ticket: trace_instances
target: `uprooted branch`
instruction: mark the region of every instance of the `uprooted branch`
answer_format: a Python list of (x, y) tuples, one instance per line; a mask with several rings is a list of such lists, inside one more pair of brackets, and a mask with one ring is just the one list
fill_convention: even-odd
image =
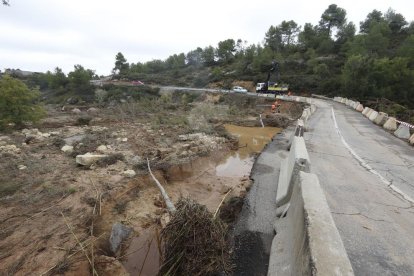
[(165, 202), (168, 209), (171, 214), (177, 211), (176, 210), (176, 209), (165, 190), (158, 180), (156, 179), (151, 170), (150, 165), (148, 158), (147, 159), (147, 163), (149, 172), (151, 176), (157, 185), (163, 197)]

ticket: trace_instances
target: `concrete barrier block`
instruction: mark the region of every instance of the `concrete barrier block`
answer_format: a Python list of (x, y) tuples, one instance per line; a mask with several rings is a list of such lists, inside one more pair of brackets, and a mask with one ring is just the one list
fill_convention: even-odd
[(393, 134), (399, 138), (409, 140), (410, 138), (410, 131), (408, 126), (403, 124), (400, 124), (398, 128)]
[(276, 221), (277, 234), (273, 240), (269, 262), (268, 276), (279, 275), (355, 275), (339, 234), (334, 222), (323, 191), (315, 174), (299, 172), (293, 187), (292, 196), (288, 212), (286, 217)]
[(292, 189), (292, 184), (299, 171), (310, 172), (310, 161), (303, 137), (294, 137), (292, 143), (288, 157), (283, 160), (281, 165), (278, 183), (276, 198), (276, 206), (278, 207), (284, 204), (288, 203), (291, 197)]
[(410, 137), (409, 142), (412, 146), (413, 144), (414, 146), (414, 134)]
[(362, 112), (363, 115), (365, 116), (367, 112), (368, 112), (370, 108), (366, 107), (365, 107)]
[(374, 111), (370, 114), (369, 119), (369, 120), (373, 122), (377, 117), (379, 113), (377, 111), (373, 110)]
[(388, 114), (381, 112), (379, 112), (378, 116), (375, 118), (374, 123), (378, 125), (383, 126), (388, 118)]
[(364, 115), (368, 118), (369, 118), (369, 117), (372, 113), (374, 110), (369, 108), (368, 112)]
[(364, 108), (362, 104), (358, 104), (356, 108), (357, 111), (359, 112), (363, 112)]
[(396, 131), (397, 129), (397, 123), (395, 118), (393, 117), (389, 117), (388, 119), (383, 126), (384, 129), (391, 131)]

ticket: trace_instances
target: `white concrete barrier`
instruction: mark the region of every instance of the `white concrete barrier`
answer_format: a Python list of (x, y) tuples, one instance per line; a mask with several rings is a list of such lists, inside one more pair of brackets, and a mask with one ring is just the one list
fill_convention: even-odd
[(277, 236), (273, 239), (269, 263), (268, 276), (303, 275), (354, 275), (354, 273), (340, 236), (333, 219), (323, 191), (315, 174), (299, 172), (294, 184), (292, 194), (291, 203), (286, 217), (276, 221)]
[(384, 129), (391, 131), (396, 131), (397, 129), (397, 123), (395, 118), (393, 117), (389, 117), (385, 124), (383, 126)]
[(357, 111), (359, 112), (363, 112), (364, 108), (362, 104), (358, 104), (356, 108)]
[(303, 137), (294, 137), (291, 145), (290, 150), (288, 157), (282, 160), (281, 165), (278, 183), (276, 198), (276, 206), (279, 207), (289, 202), (291, 196), (292, 190), (292, 184), (299, 171), (310, 172), (310, 161)]
[(370, 108), (369, 109), (368, 111), (365, 115), (368, 119), (369, 117), (372, 113), (374, 110)]
[(398, 128), (393, 134), (399, 138), (409, 140), (410, 138), (410, 131), (408, 126), (404, 124), (400, 124)]
[(412, 146), (413, 144), (414, 146), (414, 134), (410, 137), (409, 142)]
[(379, 112), (379, 114), (378, 115), (374, 121), (375, 124), (382, 126), (384, 125), (388, 118), (388, 114), (387, 114), (383, 112)]
[(379, 113), (377, 111), (373, 110), (373, 111), (369, 117), (369, 120), (373, 122), (377, 117)]
[(363, 115), (365, 116), (370, 109), (369, 107), (365, 107), (363, 111), (362, 112)]

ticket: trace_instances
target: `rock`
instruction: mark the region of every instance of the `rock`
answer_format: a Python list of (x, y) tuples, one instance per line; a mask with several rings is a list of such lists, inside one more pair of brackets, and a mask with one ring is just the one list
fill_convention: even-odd
[(101, 145), (97, 147), (96, 151), (100, 153), (106, 153), (108, 151), (108, 147), (105, 145)]
[(101, 159), (105, 158), (108, 156), (106, 155), (100, 155), (88, 153), (84, 155), (77, 155), (76, 158), (76, 163), (85, 166), (89, 166)]
[(92, 132), (102, 132), (108, 129), (107, 127), (97, 126), (91, 126), (91, 128), (90, 128)]
[(82, 113), (80, 109), (76, 108), (74, 108), (74, 110), (73, 108), (71, 112), (77, 114), (78, 114)]
[(68, 145), (64, 145), (61, 149), (61, 151), (67, 154), (69, 154), (73, 153), (73, 146)]
[(121, 141), (123, 142), (127, 142), (128, 140), (128, 138), (122, 138)]
[(142, 158), (142, 157), (136, 155), (132, 157), (129, 161), (130, 164), (133, 165), (138, 165), (143, 163), (145, 161)]
[(134, 170), (130, 169), (129, 170), (125, 170), (127, 171), (122, 172), (122, 175), (130, 178), (134, 177), (136, 174), (136, 172)]
[(23, 129), (22, 132), (25, 136), (26, 138), (26, 142), (29, 142), (34, 140), (43, 141), (45, 137), (46, 138), (50, 136), (51, 135), (45, 134), (41, 132), (36, 128), (33, 129)]
[(121, 246), (122, 242), (131, 234), (132, 230), (132, 229), (118, 222), (114, 224), (113, 224), (111, 233), (109, 241), (110, 243), (110, 250), (116, 255)]
[(190, 154), (188, 152), (184, 150), (185, 151), (183, 151), (178, 155), (181, 157), (186, 157)]
[(6, 145), (4, 146), (0, 146), (0, 153), (18, 154), (22, 151), (17, 147), (15, 146), (17, 145)]
[(87, 112), (87, 113), (94, 114), (98, 113), (99, 109), (92, 107), (88, 109)]
[(23, 170), (27, 169), (27, 166), (23, 165), (19, 165), (18, 168), (19, 170)]

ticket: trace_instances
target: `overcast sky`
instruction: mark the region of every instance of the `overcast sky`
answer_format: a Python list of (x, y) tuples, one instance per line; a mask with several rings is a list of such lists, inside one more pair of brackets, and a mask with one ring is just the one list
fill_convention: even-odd
[(383, 0), (314, 1), (296, 0), (281, 1), (277, 0), (157, 0), (147, 1), (119, 0), (10, 0), (10, 7), (0, 6), (0, 70), (7, 68), (18, 68), (25, 70), (45, 72), (59, 66), (67, 73), (73, 70), (73, 65), (80, 64), (89, 69), (95, 70), (98, 74), (108, 75), (113, 67), (116, 53), (121, 51), (129, 62), (144, 62), (156, 59), (164, 59), (173, 54), (186, 53), (198, 47), (217, 46), (218, 42), (229, 38), (246, 40), (250, 44), (262, 42), (265, 33), (271, 25), (277, 25), (283, 20), (294, 20), (302, 26), (307, 22), (317, 24), (322, 13), (332, 2), (346, 10), (348, 21), (353, 21), (357, 27), (370, 11), (376, 9), (384, 12), (390, 7), (404, 15), (407, 21), (414, 21), (414, 1), (404, 0), (387, 1)]

